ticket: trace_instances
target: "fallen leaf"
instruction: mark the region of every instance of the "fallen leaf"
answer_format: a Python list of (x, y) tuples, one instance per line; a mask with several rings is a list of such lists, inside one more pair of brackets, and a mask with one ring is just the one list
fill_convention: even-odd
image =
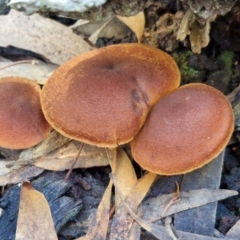
[[(126, 154), (122, 149), (120, 146), (117, 151), (117, 155), (116, 168), (115, 175), (119, 185), (119, 187), (124, 198), (125, 199), (130, 193), (132, 189), (136, 184), (137, 183), (137, 179), (135, 171), (130, 160)], [(131, 217), (126, 210), (123, 205), (120, 197), (116, 191), (115, 196), (115, 212), (111, 225), (110, 234), (109, 238), (112, 239), (126, 239), (129, 229), (129, 225), (131, 222)]]
[[(22, 182), (26, 180), (28, 180), (41, 174), (41, 173), (45, 170), (34, 166), (24, 166), (18, 165), (14, 166), (15, 164), (15, 162), (12, 164), (13, 168), (10, 168), (10, 171), (8, 173), (1, 176), (0, 177), (0, 186), (4, 186), (8, 184), (14, 184)], [(5, 166), (6, 170), (8, 167)], [(1, 173), (1, 168), (0, 171)]]
[[(170, 207), (165, 214), (166, 217), (173, 214), (179, 212), (198, 207), (209, 203), (214, 202), (233, 196), (238, 195), (238, 192), (231, 190), (215, 189), (199, 189), (197, 190), (192, 190), (188, 192), (180, 192), (180, 201), (179, 201), (172, 205)], [(142, 218), (150, 222), (153, 222), (161, 218), (161, 215), (164, 209), (171, 199), (173, 198), (174, 194), (169, 194), (153, 198), (149, 198), (143, 202), (143, 213)]]
[(9, 76), (20, 77), (28, 78), (29, 79), (35, 81), (39, 84), (44, 84), (51, 75), (56, 69), (59, 66), (49, 63), (45, 63), (39, 60), (25, 60), (17, 62), (13, 62), (4, 58), (0, 57), (0, 78)]
[(113, 187), (112, 181), (110, 181), (106, 190), (99, 205), (94, 219), (89, 227), (89, 228), (86, 235), (84, 237), (76, 239), (79, 240), (81, 239), (86, 240), (90, 240), (94, 239), (99, 240), (97, 239), (102, 240), (106, 239), (108, 227), (109, 219), (109, 215), (111, 203), (111, 199), (112, 185)]
[(48, 203), (43, 194), (34, 189), (29, 182), (23, 182), (21, 189), (21, 195), (20, 200), (18, 217), (16, 235), (15, 240), (23, 240), (30, 239), (35, 240), (33, 239), (40, 240), (58, 240), (55, 230), (52, 218), (50, 209)]
[(143, 12), (139, 12), (139, 13), (133, 16), (127, 17), (117, 16), (117, 18), (123, 22), (125, 24), (135, 33), (139, 43), (140, 43), (144, 32), (145, 22), (145, 17)]
[[(139, 180), (137, 180), (135, 172), (131, 162), (125, 152), (120, 148), (118, 148), (117, 157), (117, 166), (115, 174), (116, 181), (118, 182), (118, 186), (125, 200), (131, 207), (135, 212), (144, 197), (145, 197), (156, 177), (156, 175), (151, 173), (146, 174)], [(120, 238), (123, 239), (137, 239), (136, 237), (140, 232), (140, 227), (136, 225), (133, 230), (129, 233), (133, 223), (133, 219), (128, 212), (122, 203), (121, 199), (117, 191), (115, 194), (115, 214), (112, 221), (110, 233), (110, 239), (116, 239)]]
[[(120, 20), (116, 17), (113, 17), (111, 21), (99, 32), (98, 38), (105, 38), (109, 39), (113, 38), (118, 39), (123, 39), (127, 36), (129, 28)], [(74, 30), (75, 33), (80, 34), (91, 35), (94, 33), (103, 26), (103, 25), (105, 21), (101, 21), (91, 22), (80, 19), (76, 23), (69, 27)]]
[(0, 40), (0, 46), (6, 47), (11, 45), (20, 48), (28, 50), (35, 52), (39, 54), (44, 58), (55, 64), (61, 65), (68, 60), (84, 52), (91, 50), (91, 47), (80, 37), (73, 33), (71, 29), (53, 20), (44, 17), (36, 13), (30, 16), (27, 16), (23, 13), (11, 10), (9, 14), (0, 16), (0, 26), (1, 24), (0, 33), (1, 37)]
[(107, 22), (103, 23), (100, 28), (97, 29), (88, 39), (91, 43), (96, 44), (97, 40), (99, 36), (99, 35), (106, 26), (111, 22), (112, 18), (110, 18)]
[[(45, 156), (32, 160), (31, 164), (35, 165), (34, 166), (49, 170), (56, 171), (63, 171), (72, 167), (72, 165), (79, 150), (80, 142), (75, 141), (71, 141), (71, 142), (64, 145), (56, 150)], [(105, 149), (94, 146), (89, 145), (85, 144), (78, 159), (74, 167), (75, 168), (87, 168), (99, 166), (104, 166), (109, 165), (108, 158)], [(112, 152), (113, 151), (109, 150), (110, 157), (112, 157)]]
[(238, 220), (235, 224), (227, 233), (225, 237), (226, 240), (228, 240), (236, 238), (236, 239), (239, 238), (240, 234), (240, 220)]
[(34, 147), (27, 149), (21, 152), (19, 157), (19, 161), (23, 160), (24, 161), (31, 160), (36, 158), (45, 156), (49, 153), (53, 151), (67, 143), (71, 141), (71, 139), (65, 137), (56, 131), (52, 131), (45, 140), (44, 140), (40, 143)]
[[(118, 192), (121, 199), (125, 207), (133, 218), (138, 222), (141, 226), (142, 227), (149, 232), (158, 239), (165, 240), (173, 240), (172, 236), (171, 236), (166, 228), (146, 221), (136, 215), (125, 201), (123, 195), (122, 195), (119, 187), (114, 175), (110, 174), (112, 175), (110, 176), (113, 182), (117, 192)], [(206, 236), (190, 233), (185, 232), (181, 231), (177, 231), (176, 233), (178, 237), (174, 238), (176, 239), (193, 240), (216, 240), (216, 238), (208, 236)], [(234, 239), (230, 239), (233, 240), (237, 240), (238, 238)]]

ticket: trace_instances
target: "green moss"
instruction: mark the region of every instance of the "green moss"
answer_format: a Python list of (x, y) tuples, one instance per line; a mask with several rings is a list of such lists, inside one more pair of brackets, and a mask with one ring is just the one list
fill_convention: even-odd
[(234, 55), (234, 53), (229, 51), (226, 51), (222, 52), (220, 56), (218, 58), (219, 61), (222, 66), (220, 67), (224, 70), (230, 75), (232, 75), (232, 66)]
[(172, 55), (172, 56), (176, 62), (180, 70), (181, 74), (182, 84), (186, 84), (187, 83), (192, 82), (192, 79), (195, 79), (199, 77), (200, 73), (201, 72), (193, 68), (188, 66), (188, 61), (189, 57), (193, 55), (194, 54), (190, 51), (184, 51), (182, 52), (174, 52)]

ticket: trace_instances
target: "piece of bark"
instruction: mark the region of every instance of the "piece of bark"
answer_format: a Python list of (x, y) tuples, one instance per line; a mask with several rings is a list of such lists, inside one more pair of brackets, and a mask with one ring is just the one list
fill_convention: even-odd
[[(193, 209), (191, 209), (174, 215), (174, 224), (176, 229), (188, 232), (195, 233), (208, 236), (213, 236), (214, 232), (214, 229), (216, 214), (217, 203), (212, 203)], [(221, 176), (223, 162), (224, 156), (224, 152), (222, 152), (216, 159), (202, 168), (199, 169), (185, 175), (184, 174), (183, 180), (181, 186), (181, 191), (186, 191), (203, 188), (210, 188), (215, 189), (219, 188)]]

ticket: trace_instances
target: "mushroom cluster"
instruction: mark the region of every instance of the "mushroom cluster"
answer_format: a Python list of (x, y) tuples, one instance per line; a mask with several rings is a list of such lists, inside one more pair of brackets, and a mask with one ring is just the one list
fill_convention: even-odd
[(0, 146), (5, 148), (16, 149), (23, 149), (31, 147), (37, 144), (47, 137), (50, 132), (52, 128), (46, 120), (43, 114), (41, 107), (40, 97), (41, 93), (41, 89), (39, 85), (35, 82), (28, 79), (17, 77), (5, 77), (0, 79)]
[(178, 88), (180, 83), (180, 72), (174, 60), (167, 54), (160, 50), (141, 44), (120, 44), (90, 51), (72, 59), (58, 68), (43, 87), (41, 98), (42, 107), (45, 117), (52, 127), (64, 135), (73, 139), (94, 145), (112, 148), (131, 141), (132, 152), (136, 162), (145, 169), (158, 174), (169, 175), (185, 173), (201, 167), (212, 160), (221, 152), (228, 142), (233, 131), (234, 123), (232, 109), (228, 101), (222, 93), (215, 89), (204, 84), (191, 84)]

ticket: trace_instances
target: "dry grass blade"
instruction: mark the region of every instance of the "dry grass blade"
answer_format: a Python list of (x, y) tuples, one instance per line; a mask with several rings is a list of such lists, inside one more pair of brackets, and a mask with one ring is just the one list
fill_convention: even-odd
[(38, 240), (58, 240), (55, 230), (52, 218), (50, 209), (48, 203), (43, 194), (37, 191), (33, 188), (29, 182), (23, 182), (21, 189), (21, 194), (20, 201), (18, 218), (17, 225), (16, 236), (15, 240), (37, 239)]

